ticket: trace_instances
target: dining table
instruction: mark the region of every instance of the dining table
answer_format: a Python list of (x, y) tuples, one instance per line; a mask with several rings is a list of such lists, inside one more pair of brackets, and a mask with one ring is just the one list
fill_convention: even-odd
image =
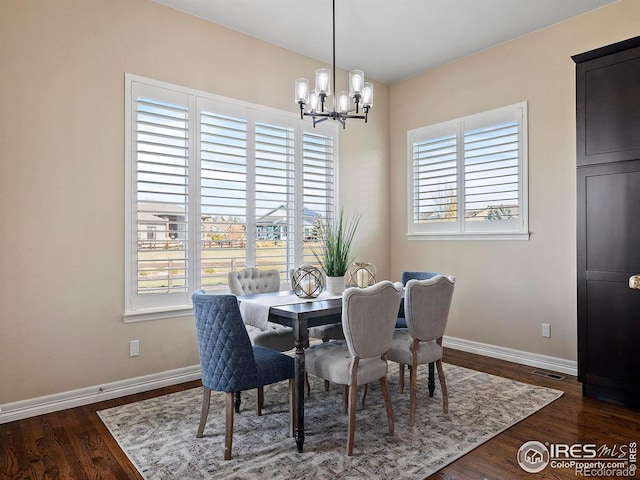
[[(247, 305), (241, 305), (246, 302), (254, 307), (261, 304), (266, 314), (268, 309), (268, 321), (292, 328), (294, 339), (295, 380), (295, 412), (296, 416), (295, 435), (296, 446), (298, 452), (303, 453), (305, 437), (304, 413), (305, 361), (305, 349), (309, 344), (309, 328), (341, 322), (342, 312), (342, 296), (326, 295), (324, 291), (318, 298), (300, 299), (291, 291), (279, 291), (277, 292), (263, 293), (241, 296), (237, 297), (242, 311), (246, 309)], [(432, 397), (435, 386), (433, 364), (429, 364), (429, 393)], [(405, 310), (401, 302), (400, 311)], [(246, 324), (248, 319), (244, 319)]]

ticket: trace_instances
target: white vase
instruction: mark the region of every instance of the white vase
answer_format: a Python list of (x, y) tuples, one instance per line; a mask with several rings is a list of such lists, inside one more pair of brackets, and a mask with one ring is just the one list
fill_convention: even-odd
[(326, 276), (326, 291), (331, 294), (336, 295), (342, 295), (345, 289), (345, 277), (343, 276), (336, 277)]

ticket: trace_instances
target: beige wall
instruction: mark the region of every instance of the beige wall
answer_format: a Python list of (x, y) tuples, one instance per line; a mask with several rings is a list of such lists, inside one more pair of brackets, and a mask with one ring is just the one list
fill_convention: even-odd
[[(0, 5), (0, 214), (0, 404), (76, 389), (197, 364), (198, 359), (192, 318), (182, 318), (124, 324), (122, 319), (124, 298), (124, 76), (127, 72), (293, 112), (298, 108), (292, 100), (294, 78), (312, 76), (318, 62), (145, 0), (1, 0)], [(365, 221), (359, 233), (360, 259), (375, 262), (384, 277), (389, 274), (389, 179), (389, 87), (375, 83), (375, 103), (368, 126), (351, 123), (340, 135), (340, 198), (348, 211), (360, 211)], [(140, 357), (128, 357), (130, 339), (140, 339)], [(337, 82), (346, 82), (346, 73), (341, 71)]]
[[(455, 275), (458, 279), (447, 335), (468, 340), (571, 360), (576, 360), (575, 110), (575, 65), (571, 59), (572, 55), (640, 35), (640, 0), (625, 0), (548, 28), (393, 85), (391, 89), (391, 274), (397, 276), (405, 269), (424, 269)], [(529, 219), (531, 236), (529, 241), (407, 241), (406, 236), (406, 130), (516, 103), (528, 101), (529, 139)], [(541, 337), (541, 323), (551, 323), (551, 338)]]

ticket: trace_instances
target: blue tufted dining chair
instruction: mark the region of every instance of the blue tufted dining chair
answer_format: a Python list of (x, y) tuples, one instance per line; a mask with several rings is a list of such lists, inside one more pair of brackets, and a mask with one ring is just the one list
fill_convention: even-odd
[[(289, 379), (290, 423), (290, 435), (294, 435), (295, 415), (295, 393), (294, 384), (295, 370), (293, 358), (262, 346), (252, 346), (241, 317), (236, 297), (232, 295), (207, 295), (202, 290), (192, 294), (202, 375), (203, 393), (203, 402), (200, 422), (196, 437), (202, 437), (208, 414), (211, 391), (225, 392), (226, 406), (224, 460), (231, 459), (234, 414), (233, 401), (235, 392), (257, 388), (259, 396), (264, 386)], [(262, 414), (258, 400), (258, 415)]]
[[(424, 280), (429, 279), (439, 274), (434, 272), (414, 271), (403, 271), (401, 275), (401, 282), (405, 287), (409, 280)], [(405, 317), (404, 312), (401, 312), (396, 322), (396, 328), (407, 328), (407, 322)]]

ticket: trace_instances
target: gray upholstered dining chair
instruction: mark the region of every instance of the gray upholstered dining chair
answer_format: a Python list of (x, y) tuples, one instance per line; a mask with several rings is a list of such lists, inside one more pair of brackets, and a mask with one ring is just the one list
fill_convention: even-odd
[(386, 376), (388, 368), (385, 354), (390, 347), (397, 315), (401, 300), (401, 291), (390, 281), (383, 281), (365, 289), (349, 288), (345, 290), (342, 300), (342, 323), (345, 339), (314, 345), (305, 350), (305, 363), (307, 372), (337, 384), (344, 385), (348, 414), (347, 455), (352, 456), (354, 447), (357, 390), (358, 386), (379, 380), (380, 382), (388, 418), (389, 435), (394, 436), (394, 417), (392, 403), (387, 387)]
[[(295, 390), (294, 385), (295, 371), (294, 360), (289, 356), (261, 346), (252, 346), (242, 320), (236, 297), (232, 295), (209, 295), (199, 290), (192, 295), (201, 368), (202, 372), (203, 398), (201, 417), (196, 436), (202, 437), (208, 415), (211, 391), (225, 392), (226, 404), (224, 458), (228, 461), (231, 457), (234, 413), (233, 404), (234, 393), (250, 389), (257, 388), (259, 398), (264, 386), (285, 380), (289, 380), (290, 426), (290, 436), (294, 434), (295, 416)], [(258, 401), (258, 415), (262, 414)]]
[[(418, 271), (403, 271), (401, 274), (401, 281), (402, 285), (406, 285), (408, 281), (413, 279), (418, 280), (423, 280), (431, 278), (439, 274), (434, 272)], [(407, 324), (404, 312), (400, 312), (396, 322), (396, 328), (407, 328)]]
[[(240, 296), (262, 293), (276, 292), (280, 290), (280, 273), (277, 269), (267, 270), (261, 270), (255, 267), (247, 267), (245, 269), (228, 273), (228, 279), (229, 289), (232, 294)], [(278, 351), (282, 352), (290, 350), (294, 347), (294, 340), (292, 328), (269, 322), (267, 330), (263, 330), (257, 326), (252, 325), (245, 320), (245, 325), (252, 344), (266, 347)]]
[(417, 387), (417, 375), (418, 365), (435, 362), (442, 391), (443, 403), (443, 412), (448, 413), (448, 395), (442, 363), (443, 348), (442, 341), (447, 322), (455, 284), (455, 277), (451, 276), (437, 275), (429, 279), (408, 281), (405, 287), (404, 302), (404, 307), (407, 324), (407, 329), (395, 329), (391, 346), (387, 354), (388, 360), (400, 363), (401, 389), (404, 385), (404, 365), (408, 365), (410, 369), (410, 425), (414, 426), (415, 422)]

